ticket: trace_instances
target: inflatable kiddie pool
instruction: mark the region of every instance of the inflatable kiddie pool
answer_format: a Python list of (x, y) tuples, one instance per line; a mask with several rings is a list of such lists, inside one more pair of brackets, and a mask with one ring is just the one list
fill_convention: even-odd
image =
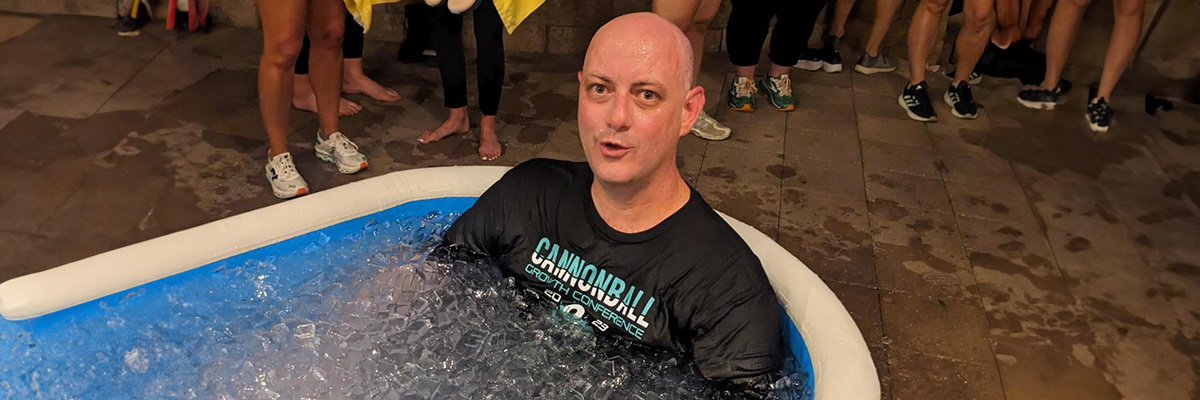
[[(285, 246), (303, 236), (328, 233), (376, 214), (395, 212), (406, 207), (431, 208), (449, 212), (461, 212), (507, 171), (506, 167), (473, 166), (432, 168), (396, 172), (353, 183), (142, 242), (48, 270), (0, 283), (0, 315), (10, 321), (0, 321), (0, 333), (18, 331), (35, 331), (53, 322), (37, 323), (74, 310), (87, 319), (91, 309), (105, 308), (104, 299), (117, 299), (147, 284), (217, 263), (264, 247)], [(788, 319), (784, 327), (795, 370), (804, 372), (815, 400), (877, 400), (880, 395), (880, 384), (866, 343), (848, 312), (828, 287), (800, 261), (762, 233), (741, 222), (721, 214), (758, 255)], [(0, 367), (0, 382), (9, 379), (31, 379), (36, 390), (38, 374), (34, 372), (32, 377), (4, 377)], [(0, 352), (19, 346), (0, 340)]]

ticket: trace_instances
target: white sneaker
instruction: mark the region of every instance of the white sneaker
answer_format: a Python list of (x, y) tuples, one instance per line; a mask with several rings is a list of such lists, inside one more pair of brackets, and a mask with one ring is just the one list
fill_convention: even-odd
[(336, 165), (340, 173), (347, 174), (353, 174), (362, 170), (368, 167), (368, 163), (365, 156), (358, 151), (358, 146), (340, 132), (335, 132), (329, 135), (329, 139), (322, 139), (320, 132), (318, 132), (316, 142), (314, 149), (316, 154), (319, 159), (330, 162)]
[(703, 110), (690, 130), (691, 133), (703, 139), (716, 141), (728, 139), (732, 133), (732, 129), (721, 124), (706, 113)]
[(270, 158), (265, 167), (265, 175), (270, 183), (275, 196), (285, 199), (307, 194), (309, 191), (307, 184), (296, 169), (291, 156), (289, 152), (285, 152)]

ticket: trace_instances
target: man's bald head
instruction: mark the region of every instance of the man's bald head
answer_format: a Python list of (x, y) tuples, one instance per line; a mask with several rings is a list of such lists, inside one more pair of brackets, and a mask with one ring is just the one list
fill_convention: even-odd
[(682, 182), (676, 163), (677, 146), (680, 138), (688, 133), (702, 111), (705, 100), (704, 89), (693, 84), (693, 50), (685, 35), (672, 23), (652, 13), (635, 13), (619, 17), (604, 25), (591, 40), (582, 70), (578, 75), (580, 83), (578, 116), (580, 137), (589, 164), (598, 182), (609, 187), (624, 186), (638, 188), (659, 187), (673, 181)]
[(653, 60), (654, 64), (675, 65), (674, 72), (678, 74), (684, 90), (690, 89), (694, 80), (694, 54), (690, 41), (676, 25), (655, 14), (647, 12), (641, 12), (622, 15), (612, 20), (601, 27), (591, 40), (584, 61), (585, 71), (590, 62), (596, 61), (597, 57), (645, 57), (647, 61)]

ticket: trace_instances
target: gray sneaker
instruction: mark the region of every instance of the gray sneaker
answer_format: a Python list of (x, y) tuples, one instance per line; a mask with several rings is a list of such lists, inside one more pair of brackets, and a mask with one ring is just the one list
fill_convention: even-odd
[(878, 73), (892, 72), (897, 69), (896, 65), (887, 57), (881, 48), (878, 55), (874, 57), (869, 56), (865, 51), (857, 62), (854, 68), (856, 72), (866, 75)]
[(706, 113), (702, 111), (702, 113), (691, 128), (689, 132), (703, 139), (714, 141), (724, 140), (730, 137), (732, 129), (721, 124)]

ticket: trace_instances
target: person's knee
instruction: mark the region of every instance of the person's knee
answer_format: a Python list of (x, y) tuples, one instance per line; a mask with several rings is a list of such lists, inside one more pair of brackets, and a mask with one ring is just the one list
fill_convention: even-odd
[(974, 33), (981, 33), (989, 30), (996, 25), (996, 14), (992, 8), (988, 8), (983, 10), (972, 10), (972, 12), (964, 12), (964, 30)]
[(715, 16), (701, 16), (697, 15), (691, 23), (691, 28), (693, 32), (699, 32), (703, 33), (708, 31), (709, 27), (713, 20)]
[(293, 68), (300, 53), (303, 45), (303, 37), (295, 38), (288, 37), (271, 40), (264, 50), (263, 55), (263, 59), (268, 64), (283, 69), (289, 70)]
[(334, 23), (327, 24), (323, 26), (314, 27), (310, 32), (310, 40), (313, 47), (332, 48), (340, 48), (342, 44), (344, 31), (344, 26), (343, 22), (339, 20)]
[(1145, 2), (1142, 0), (1118, 0), (1114, 2), (1114, 13), (1116, 17), (1121, 18), (1123, 17), (1128, 18), (1143, 18), (1144, 6)]
[(921, 0), (920, 7), (925, 11), (934, 13), (939, 15), (945, 11), (949, 4), (949, 0)]

